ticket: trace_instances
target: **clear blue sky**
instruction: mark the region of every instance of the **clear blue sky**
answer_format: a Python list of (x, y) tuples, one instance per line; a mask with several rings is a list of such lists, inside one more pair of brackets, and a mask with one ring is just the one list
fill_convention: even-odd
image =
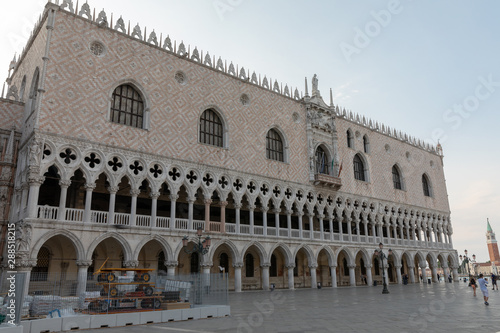
[[(500, 103), (500, 21), (498, 17), (500, 2), (491, 0), (477, 1), (449, 0), (445, 1), (425, 0), (376, 1), (372, 0), (349, 1), (249, 0), (88, 0), (89, 4), (99, 12), (104, 7), (108, 15), (114, 12), (114, 22), (120, 15), (133, 26), (137, 24), (191, 45), (251, 70), (303, 90), (304, 76), (310, 78), (316, 72), (323, 96), (328, 96), (329, 87), (334, 89), (334, 103), (433, 143), (440, 137), (445, 156), (445, 170), (452, 215), (454, 247), (461, 253), (466, 249), (481, 261), (489, 260), (485, 243), (486, 217), (500, 238), (500, 178), (497, 173), (500, 163), (499, 145)], [(4, 2), (0, 16), (1, 36), (0, 77), (3, 81), (14, 52), (20, 52), (45, 1), (38, 0)]]

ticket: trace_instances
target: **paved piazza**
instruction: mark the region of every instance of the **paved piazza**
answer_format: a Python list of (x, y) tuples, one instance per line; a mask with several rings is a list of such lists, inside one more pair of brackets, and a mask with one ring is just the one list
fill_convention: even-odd
[(381, 295), (382, 287), (330, 288), (321, 289), (277, 290), (273, 292), (230, 293), (231, 317), (215, 319), (178, 322), (173, 323), (87, 331), (112, 333), (117, 332), (243, 332), (285, 332), (289, 333), (310, 332), (500, 332), (500, 291), (490, 291), (490, 305), (485, 307), (480, 290), (474, 298), (471, 290), (464, 282), (450, 284), (446, 283), (427, 285), (420, 284), (412, 285), (389, 285), (390, 295)]

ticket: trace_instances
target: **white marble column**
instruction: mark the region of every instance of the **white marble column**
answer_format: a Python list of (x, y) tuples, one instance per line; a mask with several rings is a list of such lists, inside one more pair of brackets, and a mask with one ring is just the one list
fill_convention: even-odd
[(333, 231), (333, 216), (331, 215), (329, 215), (329, 229), (330, 237), (330, 241), (333, 241), (334, 240)]
[(433, 264), (435, 265), (431, 268), (432, 276), (432, 281), (436, 283), (438, 282), (437, 275), (437, 264)]
[(273, 211), (275, 215), (275, 228), (276, 236), (279, 237), (279, 233), (280, 225), (279, 217), (280, 209), (274, 209)]
[(294, 290), (294, 271), (295, 265), (287, 265), (286, 267), (288, 271), (288, 289), (290, 290)]
[(323, 222), (324, 216), (323, 214), (319, 214), (318, 216), (320, 227), (320, 239), (323, 240), (324, 240), (324, 227)]
[(400, 264), (399, 266), (395, 266), (397, 277), (397, 282), (398, 284), (402, 284), (402, 280), (401, 269), (402, 266)]
[[(151, 214), (150, 227), (155, 227), (157, 226), (156, 222), (157, 216), (157, 202), (160, 195), (160, 192), (152, 192), (150, 193), (151, 201)], [(191, 217), (191, 221), (192, 223), (192, 219)]]
[(333, 288), (337, 288), (337, 279), (336, 270), (337, 266), (330, 266), (331, 281), (332, 285)]
[(88, 269), (92, 264), (92, 260), (77, 260), (76, 264), (78, 268), (78, 271), (76, 296), (79, 297), (86, 292)]
[(302, 218), (303, 216), (303, 212), (299, 212), (297, 213), (298, 217), (299, 232), (299, 236), (302, 240), (303, 234), (303, 222)]
[(59, 185), (61, 189), (60, 194), (60, 199), (58, 211), (58, 220), (61, 221), (65, 221), (66, 219), (66, 211), (67, 191), (68, 189), (71, 184), (71, 181), (69, 180), (64, 181), (60, 180)]
[(270, 283), (269, 280), (269, 270), (270, 264), (263, 264), (261, 265), (262, 269), (262, 280), (263, 290), (265, 291), (269, 290)]
[(291, 216), (293, 212), (293, 210), (286, 210), (287, 218), (287, 222), (288, 236), (290, 239), (291, 235), (291, 231), (292, 229), (291, 224), (292, 226), (291, 220)]
[(249, 221), (250, 227), (249, 225), (250, 235), (252, 235), (254, 234), (254, 213), (255, 207), (254, 205), (250, 205), (248, 206), (249, 212)]
[(33, 177), (28, 180), (29, 184), (28, 207), (28, 217), (31, 218), (37, 218), (37, 210), (39, 194), (39, 190), (45, 179), (45, 177), (39, 177), (35, 178)]
[(228, 204), (228, 202), (226, 201), (221, 201), (220, 204), (221, 225), (221, 229), (220, 232), (222, 233), (226, 233), (225, 222), (226, 224), (226, 207)]
[(130, 226), (134, 226), (136, 225), (137, 205), (137, 198), (140, 193), (140, 190), (138, 189), (132, 189), (130, 190), (131, 200), (131, 205), (130, 222)]
[(365, 263), (366, 275), (366, 281), (368, 286), (373, 286), (372, 268), (372, 265), (368, 264)]
[(372, 230), (373, 239), (373, 243), (377, 243), (377, 240), (376, 227), (374, 222), (371, 222)]
[(347, 223), (348, 235), (349, 242), (352, 242), (352, 227), (351, 222), (352, 224), (352, 219), (350, 218), (346, 218)]
[[(27, 183), (23, 183), (21, 187), (21, 200), (19, 206), (19, 210), (18, 219), (24, 218), (26, 213), (25, 209), (27, 209), (28, 205), (27, 199), (28, 200), (29, 187)], [(29, 213), (29, 209), (27, 212)]]
[(422, 282), (425, 284), (427, 284), (426, 267), (426, 262), (420, 262), (419, 264), (421, 271), (422, 278)]
[(342, 241), (343, 241), (343, 226), (342, 219), (340, 216), (340, 220), (338, 217), (337, 220), (339, 227), (339, 240)]
[(267, 226), (268, 228), (267, 221), (267, 213), (269, 208), (267, 207), (262, 207), (261, 209), (262, 213), (263, 223), (263, 235), (266, 236), (267, 236)]
[(165, 265), (167, 268), (167, 277), (169, 277), (171, 278), (175, 276), (176, 269), (178, 265), (178, 262), (176, 261), (165, 261)]
[(408, 273), (410, 281), (410, 283), (415, 283), (415, 276), (414, 267), (412, 266), (408, 266), (408, 272), (410, 273)]
[(314, 239), (314, 234), (313, 236), (314, 231), (313, 224), (313, 214), (311, 213), (308, 214), (309, 224), (309, 228), (310, 234), (309, 238), (312, 239)]
[(171, 207), (170, 222), (169, 229), (171, 230), (175, 229), (176, 221), (176, 202), (179, 197), (179, 195), (175, 194), (170, 194)]
[(212, 199), (208, 198), (205, 198), (204, 202), (205, 204), (205, 230), (206, 232), (210, 231), (210, 206), (212, 202)]
[(241, 292), (242, 290), (242, 271), (243, 263), (235, 263), (234, 265), (233, 263), (234, 271), (234, 278), (235, 288), (235, 292)]
[(83, 222), (85, 223), (94, 222), (92, 221), (91, 220), (91, 211), (92, 195), (94, 188), (95, 190), (96, 184), (94, 183), (86, 183), (85, 186), (86, 195), (85, 198), (85, 207), (84, 211)]
[(111, 186), (107, 188), (110, 194), (109, 205), (108, 215), (108, 219), (107, 223), (110, 224), (114, 224), (114, 219), (116, 196), (116, 194), (119, 189), (119, 187), (117, 186)]
[(452, 268), (453, 276), (453, 280), (454, 282), (458, 282), (459, 280), (458, 267), (454, 266)]
[(240, 210), (242, 206), (241, 203), (234, 202), (235, 212), (235, 222), (236, 234), (240, 234), (241, 233), (240, 228), (241, 223)]
[(355, 266), (356, 267), (355, 265), (350, 265), (348, 266), (349, 270), (349, 274), (350, 286), (352, 287), (356, 287)]
[(311, 283), (311, 288), (317, 288), (317, 274), (316, 272), (317, 264), (313, 264), (309, 266), (310, 271)]

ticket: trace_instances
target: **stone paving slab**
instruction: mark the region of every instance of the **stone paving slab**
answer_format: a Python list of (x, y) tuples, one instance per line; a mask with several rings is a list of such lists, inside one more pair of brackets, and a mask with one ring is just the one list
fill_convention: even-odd
[[(500, 332), (500, 291), (490, 291), (490, 305), (485, 307), (481, 291), (474, 297), (471, 288), (462, 283), (453, 283), (402, 285), (389, 285), (390, 294), (382, 295), (382, 287), (330, 288), (317, 289), (277, 290), (270, 292), (257, 291), (230, 294), (231, 317), (188, 321), (119, 328), (105, 329), (105, 333), (132, 332), (201, 332), (210, 333), (229, 332), (233, 333), (272, 332), (302, 333), (317, 332), (450, 332)], [(89, 330), (88, 332), (102, 333), (102, 330)]]

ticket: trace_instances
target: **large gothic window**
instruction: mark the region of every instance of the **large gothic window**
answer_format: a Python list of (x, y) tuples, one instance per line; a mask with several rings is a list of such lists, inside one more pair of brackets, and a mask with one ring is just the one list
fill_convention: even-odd
[(316, 157), (316, 173), (327, 174), (329, 174), (329, 163), (327, 155), (323, 148), (320, 145), (316, 150), (315, 159)]
[(365, 169), (364, 164), (360, 156), (358, 154), (356, 154), (353, 160), (354, 172), (355, 179), (363, 181), (366, 181), (365, 173)]
[(395, 164), (392, 168), (393, 184), (395, 189), (397, 189), (401, 190), (402, 188), (401, 178), (400, 174), (396, 165)]
[(224, 147), (223, 136), (224, 136), (223, 129), (223, 125), (221, 120), (217, 113), (213, 109), (209, 109), (204, 111), (200, 119), (199, 135), (199, 139), (201, 143), (207, 144), (219, 147)]
[(136, 89), (131, 85), (127, 84), (124, 84), (117, 87), (114, 91), (112, 96), (111, 115), (111, 122), (117, 123), (139, 128), (143, 128), (144, 105), (142, 97)]
[(266, 157), (269, 159), (284, 162), (284, 147), (282, 139), (278, 132), (274, 128), (268, 131), (266, 138)]
[(254, 260), (253, 255), (249, 253), (249, 254), (246, 255), (245, 260), (245, 265), (246, 277), (254, 277)]
[(431, 197), (431, 192), (430, 183), (426, 175), (424, 175), (426, 174), (422, 175), (422, 180), (423, 192), (425, 196)]
[(369, 141), (367, 135), (364, 135), (363, 138), (363, 143), (364, 151), (365, 153), (369, 153), (369, 150), (370, 146)]

